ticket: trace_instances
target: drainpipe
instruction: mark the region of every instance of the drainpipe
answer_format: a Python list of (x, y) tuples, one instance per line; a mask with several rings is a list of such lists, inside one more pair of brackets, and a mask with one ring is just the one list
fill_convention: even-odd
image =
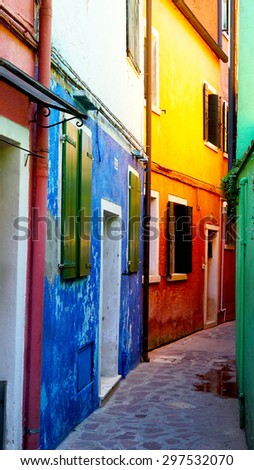
[(146, 91), (147, 89), (146, 98), (146, 153), (148, 160), (146, 167), (145, 179), (146, 188), (144, 214), (144, 275), (143, 320), (143, 345), (142, 358), (144, 362), (149, 362), (148, 349), (148, 337), (149, 333), (148, 329), (149, 317), (149, 268), (150, 246), (150, 206), (151, 184), (151, 145), (152, 141), (151, 137), (152, 101), (152, 0), (146, 0), (146, 39), (147, 43), (146, 50), (146, 68), (147, 72), (146, 81)]
[[(36, 136), (35, 151), (44, 157), (43, 159), (34, 159), (33, 174), (32, 225), (31, 258), (29, 269), (28, 278), (30, 293), (29, 301), (27, 311), (27, 323), (25, 361), (24, 402), (24, 416), (25, 432), (23, 446), (26, 449), (38, 449), (40, 444), (40, 394), (41, 384), (42, 350), (43, 314), (44, 302), (44, 278), (45, 268), (46, 234), (47, 196), (48, 174), (48, 151), (49, 139), (48, 130), (37, 126), (36, 129)], [(41, 0), (39, 12), (39, 35), (38, 58), (38, 81), (49, 89), (50, 87), (51, 43), (52, 0)], [(41, 117), (40, 123), (43, 125), (48, 125), (48, 117)]]
[(227, 204), (224, 200), (222, 203), (222, 230), (221, 259), (221, 267), (220, 298), (220, 313), (223, 313), (223, 320), (225, 323), (226, 317), (226, 308), (223, 307), (224, 295), (224, 269), (225, 251), (225, 247), (226, 227), (226, 222), (227, 208)]
[(236, 76), (235, 71), (236, 63), (235, 54), (236, 42), (235, 38), (236, 34), (235, 15), (235, 0), (231, 0), (230, 5), (230, 13), (229, 17), (230, 25), (229, 31), (230, 39), (230, 51), (229, 58), (230, 56), (229, 71), (229, 88), (228, 92), (229, 94), (228, 101), (229, 103), (228, 114), (228, 169), (231, 169), (235, 160), (236, 150), (236, 109), (235, 88), (235, 84)]
[(246, 190), (248, 181), (247, 177), (243, 177), (240, 181), (239, 186), (240, 186), (239, 203), (239, 211), (240, 219), (239, 217), (240, 229), (240, 241), (239, 254), (238, 259), (240, 260), (239, 285), (239, 289), (238, 293), (239, 299), (239, 393), (240, 415), (240, 427), (243, 428), (245, 420), (244, 413), (245, 415), (244, 404), (244, 358), (245, 324), (245, 266), (246, 244), (246, 222), (245, 224), (246, 217), (245, 213), (246, 209)]

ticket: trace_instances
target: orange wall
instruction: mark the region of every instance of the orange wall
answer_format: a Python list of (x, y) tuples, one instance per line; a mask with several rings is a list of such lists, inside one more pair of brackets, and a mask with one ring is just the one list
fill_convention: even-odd
[(218, 16), (217, 12), (218, 0), (185, 0), (185, 2), (198, 19), (203, 25), (216, 42), (218, 41)]

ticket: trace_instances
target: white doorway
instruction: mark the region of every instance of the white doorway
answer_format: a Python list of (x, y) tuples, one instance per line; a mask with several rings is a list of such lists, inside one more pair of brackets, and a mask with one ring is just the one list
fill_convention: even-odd
[(119, 334), (120, 302), (121, 272), (121, 247), (122, 243), (121, 210), (121, 206), (102, 199), (102, 206), (101, 210), (102, 220), (101, 261), (101, 284), (100, 307), (100, 340), (99, 363), (99, 397), (101, 401), (105, 399), (112, 389), (119, 381), (121, 377), (118, 372)]
[(4, 418), (1, 434), (1, 447), (8, 450), (21, 449), (23, 432), (22, 423), (24, 352), (25, 319), (26, 303), (26, 283), (28, 235), (26, 231), (28, 212), (28, 166), (25, 166), (26, 157), (25, 152), (15, 146), (29, 148), (29, 135), (28, 130), (1, 116), (0, 121), (0, 215), (1, 219), (0, 230), (0, 356), (0, 383), (5, 384), (3, 409)]
[(219, 297), (219, 227), (214, 225), (206, 224), (205, 229), (205, 274), (204, 297), (204, 328), (208, 328), (217, 325), (218, 321)]

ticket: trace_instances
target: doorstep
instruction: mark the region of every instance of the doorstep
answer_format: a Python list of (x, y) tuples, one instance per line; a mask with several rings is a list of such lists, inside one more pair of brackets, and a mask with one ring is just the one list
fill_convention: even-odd
[(100, 404), (101, 407), (105, 402), (106, 398), (107, 400), (111, 394), (119, 383), (122, 377), (121, 375), (116, 375), (118, 376), (110, 377), (101, 377), (101, 388), (99, 396)]

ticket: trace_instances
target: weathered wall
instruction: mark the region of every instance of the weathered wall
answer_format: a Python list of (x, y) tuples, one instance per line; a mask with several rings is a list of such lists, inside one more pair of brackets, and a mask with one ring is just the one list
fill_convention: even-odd
[[(205, 256), (205, 246), (204, 223), (220, 224), (220, 199), (216, 194), (178, 182), (157, 173), (152, 173), (152, 186), (154, 190), (160, 191), (160, 255), (159, 274), (161, 278), (159, 283), (150, 284), (149, 341), (150, 349), (158, 346), (173, 341), (203, 328), (204, 277), (204, 272), (202, 268)], [(193, 207), (193, 270), (191, 274), (188, 274), (188, 279), (180, 281), (171, 281), (167, 280), (166, 266), (167, 262), (166, 215), (166, 210), (168, 198), (168, 194), (175, 194), (179, 197), (187, 199), (189, 205)]]
[[(27, 288), (26, 284), (28, 251), (28, 236), (23, 229), (19, 229), (19, 220), (21, 226), (26, 228), (29, 211), (29, 179), (30, 159), (27, 165), (23, 164), (27, 158), (27, 151), (21, 150), (11, 145), (0, 142), (1, 180), (1, 214), (2, 222), (0, 231), (1, 247), (0, 262), (1, 266), (0, 285), (1, 300), (0, 315), (0, 353), (1, 357), (0, 374), (0, 380), (7, 381), (4, 435), (4, 448), (11, 450), (22, 448), (23, 430), (22, 414), (23, 408), (23, 392), (25, 335)], [(0, 36), (0, 57), (12, 63), (33, 77), (35, 72), (35, 53), (36, 43), (34, 39), (34, 1), (2, 0), (0, 5), (1, 13)], [(0, 81), (0, 138), (28, 150), (31, 144), (29, 130), (31, 116), (30, 112), (31, 106), (27, 97), (2, 81)]]
[[(123, 140), (121, 145), (105, 131), (108, 125), (105, 120), (99, 125), (90, 118), (85, 124), (92, 130), (93, 150), (92, 208), (93, 224), (91, 243), (91, 274), (87, 277), (71, 281), (61, 281), (57, 267), (60, 260), (60, 245), (59, 240), (48, 241), (46, 266), (43, 350), (42, 396), (41, 405), (41, 447), (53, 449), (69, 433), (74, 426), (94, 410), (98, 405), (98, 361), (101, 257), (100, 227), (101, 202), (102, 198), (120, 205), (122, 209), (123, 227), (121, 262), (121, 274), (127, 270), (127, 251), (128, 177), (128, 164), (141, 173), (141, 165), (135, 161)], [(119, 374), (123, 374), (122, 354), (127, 353), (126, 373), (140, 361), (141, 343), (141, 270), (138, 274), (122, 275), (121, 282), (119, 341)], [(61, 216), (61, 156), (58, 130), (54, 127), (50, 136), (50, 153), (48, 197), (48, 208), (51, 220), (55, 226), (57, 218)], [(93, 352), (93, 382), (79, 392), (77, 390), (77, 359), (80, 348), (92, 343)], [(63, 91), (59, 86), (53, 85), (54, 89), (58, 94), (63, 95)], [(115, 158), (118, 162), (118, 170), (115, 166)], [(122, 138), (118, 134), (118, 140)]]

